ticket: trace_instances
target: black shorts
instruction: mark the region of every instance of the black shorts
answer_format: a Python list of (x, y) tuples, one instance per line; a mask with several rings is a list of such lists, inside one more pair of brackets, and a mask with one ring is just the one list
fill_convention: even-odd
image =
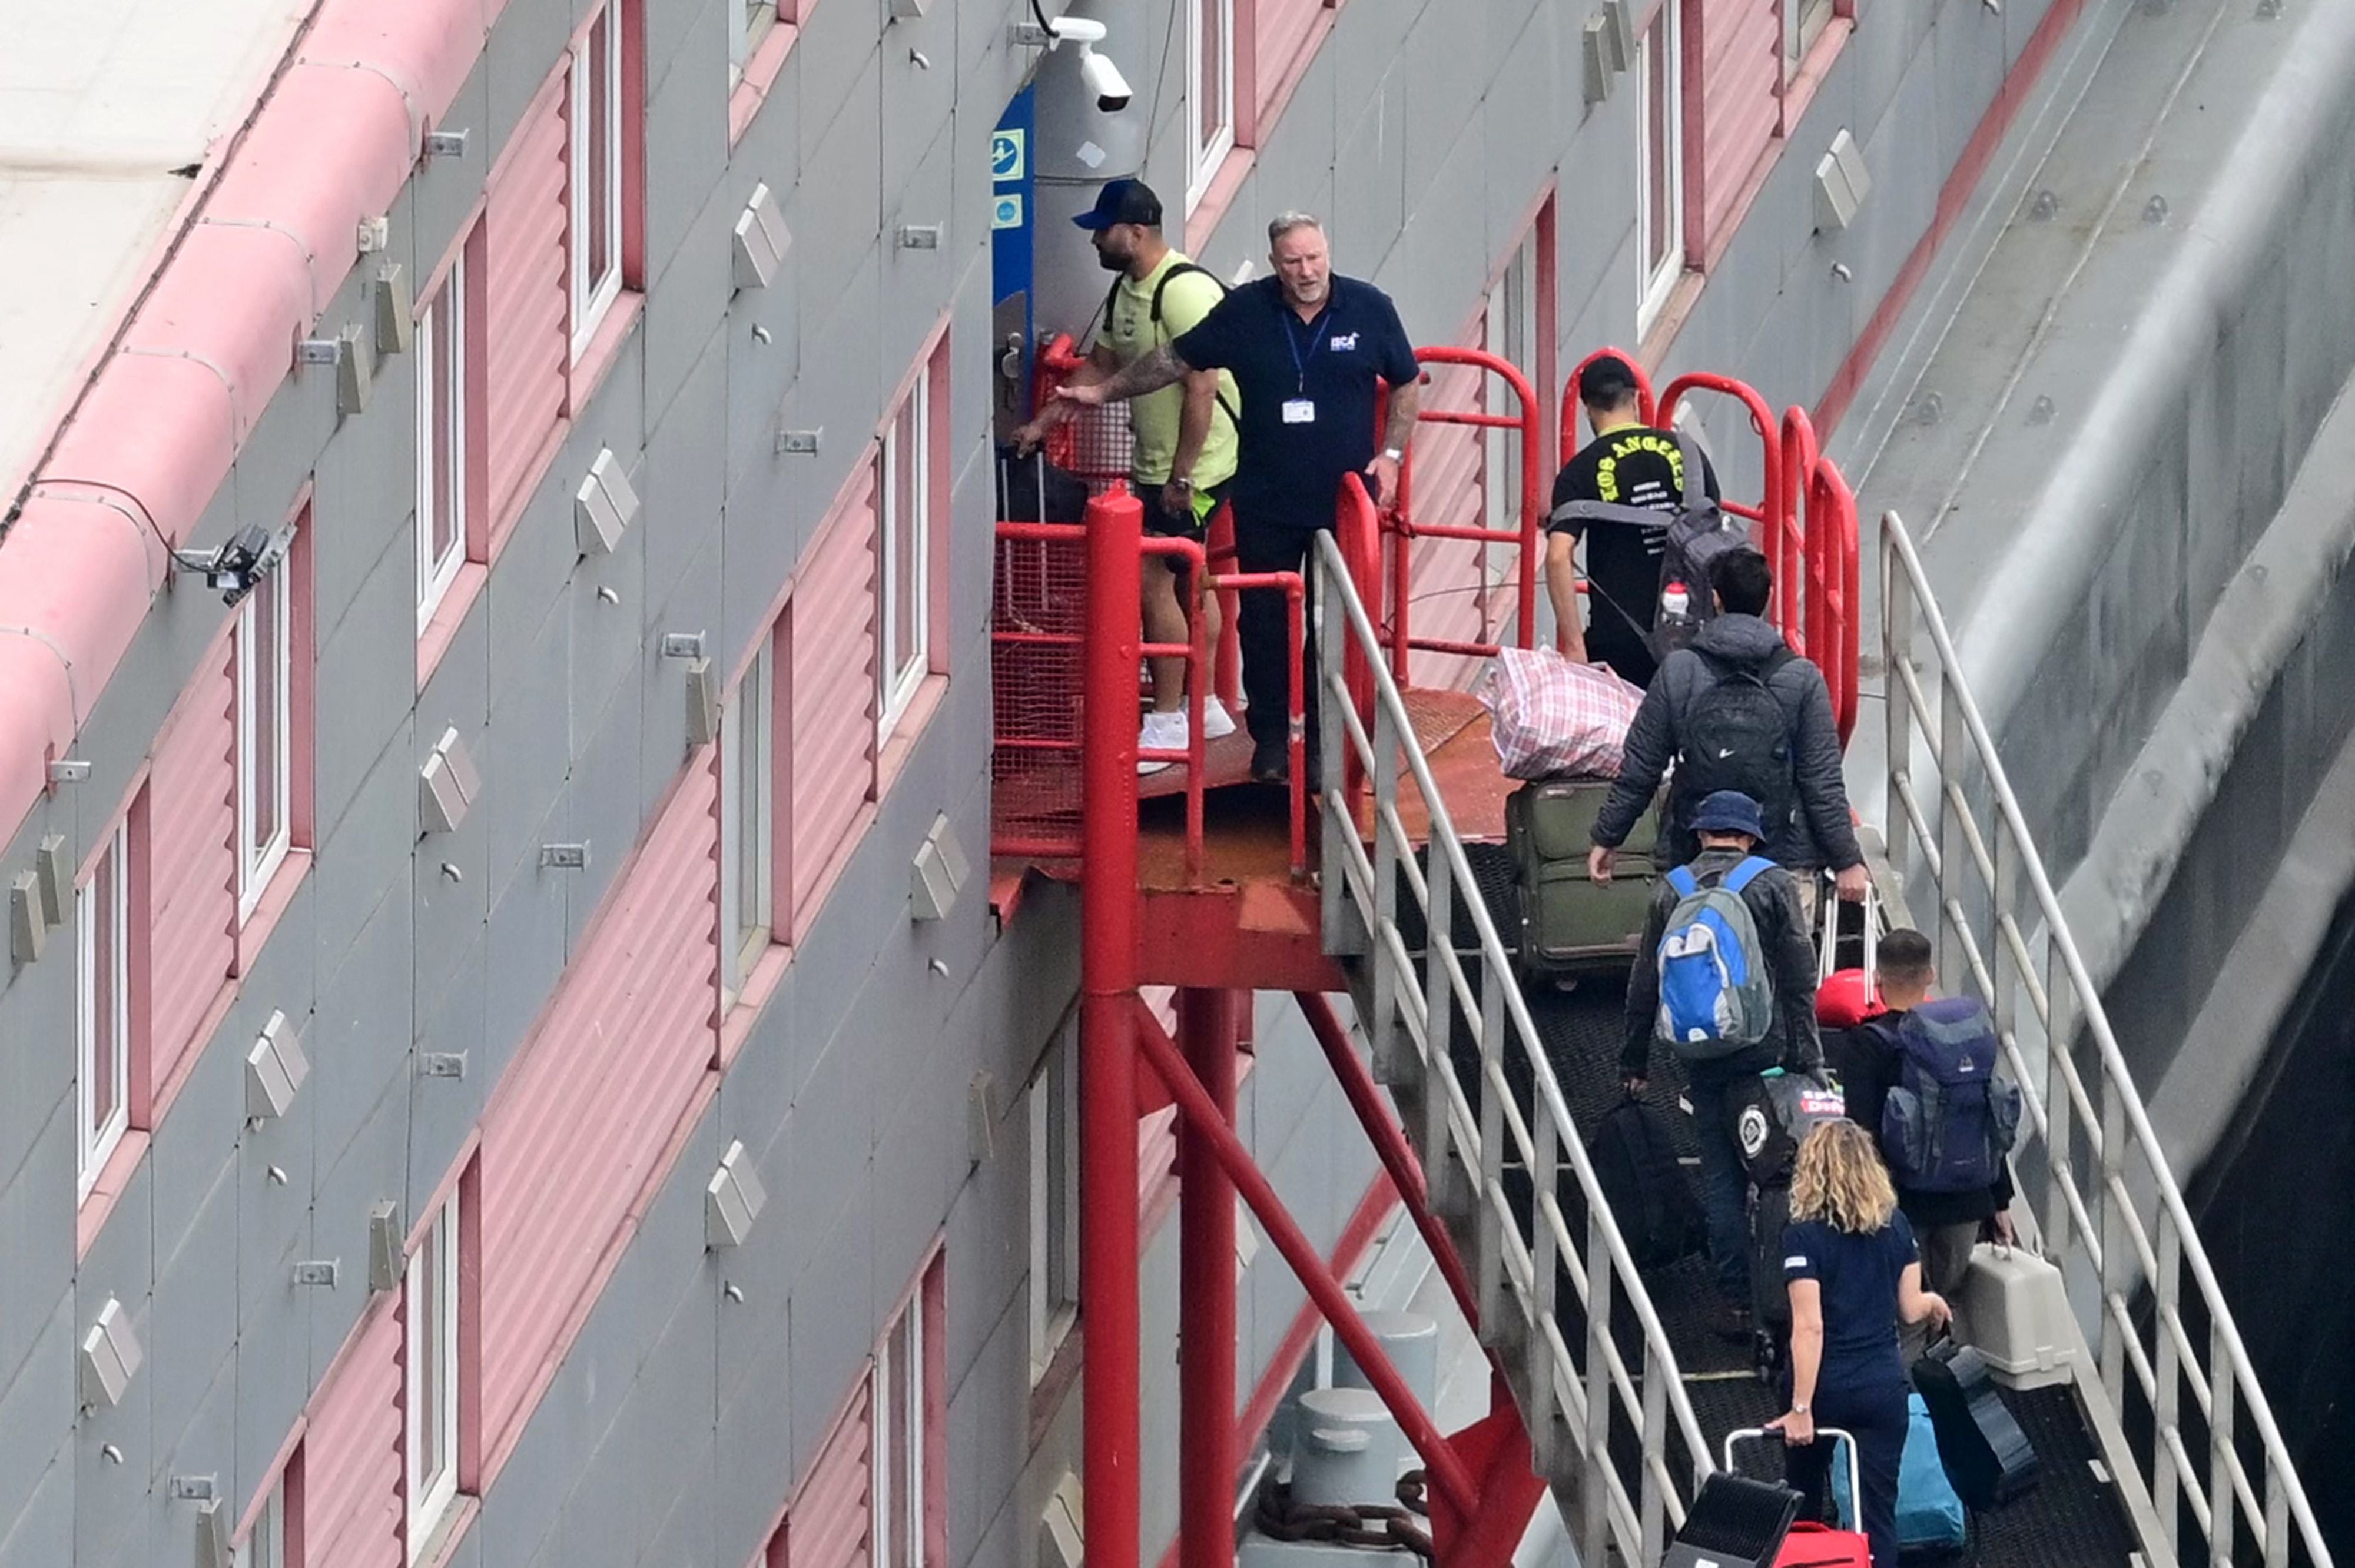
[(1190, 516), (1182, 517), (1166, 511), (1161, 503), (1166, 485), (1150, 483), (1132, 477), (1131, 485), (1143, 505), (1145, 533), (1151, 535), (1204, 540), (1207, 535), (1207, 518), (1224, 501), (1233, 483), (1231, 479), (1197, 493), (1199, 496), (1207, 496), (1212, 504), (1201, 521)]

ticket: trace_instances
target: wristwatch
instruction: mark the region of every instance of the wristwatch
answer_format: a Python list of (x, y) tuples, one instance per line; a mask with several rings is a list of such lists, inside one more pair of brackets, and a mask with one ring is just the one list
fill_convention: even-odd
[(1174, 476), (1167, 482), (1170, 485), (1181, 488), (1190, 493), (1194, 488), (1194, 482), (1188, 476)]
[(1791, 1408), (1794, 1414), (1805, 1414), (1811, 1413), (1811, 1405), (1806, 1403), (1794, 1403)]
[(1379, 456), (1393, 462), (1401, 461), (1404, 454), (1401, 449), (1394, 447), (1384, 448)]

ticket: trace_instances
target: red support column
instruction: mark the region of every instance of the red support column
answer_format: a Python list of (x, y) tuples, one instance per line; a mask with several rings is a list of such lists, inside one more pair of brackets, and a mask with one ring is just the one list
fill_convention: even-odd
[[(1180, 1498), (1179, 1568), (1233, 1568), (1237, 1298), (1234, 1192), (1203, 1129), (1181, 1120), (1178, 1153), (1180, 1185)], [(1235, 1114), (1236, 992), (1188, 988), (1178, 998), (1179, 1044), (1222, 1124), (1231, 1128)]]
[(1082, 763), (1086, 788), (1083, 826), (1081, 1127), (1082, 1242), (1080, 1303), (1086, 1340), (1082, 1372), (1084, 1529), (1092, 1568), (1137, 1568), (1140, 1561), (1140, 1330), (1135, 1066), (1137, 826), (1136, 761), (1139, 688), (1142, 508), (1117, 485), (1090, 504)]

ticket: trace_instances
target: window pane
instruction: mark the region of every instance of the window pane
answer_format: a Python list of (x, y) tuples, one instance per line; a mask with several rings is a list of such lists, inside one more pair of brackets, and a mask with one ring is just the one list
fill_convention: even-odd
[(616, 157), (611, 122), (615, 105), (612, 83), (611, 5), (591, 25), (587, 40), (590, 89), (590, 111), (588, 118), (588, 156), (587, 270), (591, 294), (599, 289), (613, 263), (609, 233), (613, 217), (609, 176)]
[(280, 662), (283, 654), (283, 589), (280, 572), (273, 571), (260, 581), (252, 594), (251, 625), (254, 640), (250, 664), (252, 685), (251, 702), (245, 709), (252, 726), (252, 848), (258, 854), (275, 841), (283, 826), (283, 802), (281, 783), (281, 715), (285, 694)]
[(1672, 5), (1664, 5), (1644, 37), (1642, 68), (1644, 163), (1643, 170), (1646, 241), (1643, 259), (1646, 283), (1676, 257), (1680, 243), (1677, 171), (1679, 134), (1675, 42), (1672, 33)]
[(768, 733), (768, 686), (771, 677), (771, 660), (765, 649), (748, 671), (735, 702), (732, 794), (737, 937), (740, 948), (769, 922), (764, 889), (769, 838), (764, 829), (765, 796), (762, 780), (771, 747)]
[(891, 675), (897, 680), (921, 653), (922, 633), (925, 457), (923, 424), (928, 377), (920, 377), (894, 425), (895, 455), (892, 528), (894, 615), (891, 631)]
[(1193, 0), (1199, 16), (1199, 68), (1196, 84), (1196, 98), (1199, 143), (1206, 149), (1214, 144), (1227, 123), (1225, 81), (1226, 50), (1225, 0)]
[(922, 1298), (910, 1302), (888, 1340), (886, 1386), (894, 1404), (889, 1456), (886, 1560), (888, 1568), (915, 1568), (921, 1560), (918, 1457), (922, 1439), (921, 1380), (916, 1326), (922, 1312)]
[(119, 923), (120, 832), (115, 842), (101, 857), (90, 881), (94, 951), (91, 996), (92, 1051), (89, 1065), (91, 1087), (89, 1137), (94, 1149), (121, 1105), (120, 1057), (122, 1054), (122, 932)]
[(437, 567), (450, 557), (462, 538), (463, 467), (461, 448), (463, 383), (463, 261), (453, 266), (430, 317), (432, 468), (430, 476), (432, 505), (431, 560)]
[(419, 1251), (412, 1266), (418, 1271), (415, 1298), (417, 1317), (409, 1330), (419, 1337), (418, 1385), (411, 1391), (412, 1414), (420, 1432), (419, 1475), (421, 1489), (429, 1494), (445, 1462), (441, 1445), (442, 1383), (445, 1373), (440, 1359), (439, 1311), (442, 1288), (438, 1232)]

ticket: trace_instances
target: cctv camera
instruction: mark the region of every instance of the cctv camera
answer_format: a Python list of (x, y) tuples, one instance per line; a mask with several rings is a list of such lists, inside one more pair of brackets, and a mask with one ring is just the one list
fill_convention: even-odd
[(1090, 90), (1095, 94), (1098, 110), (1107, 113), (1117, 112), (1127, 106), (1133, 96), (1131, 88), (1114, 63), (1088, 46), (1082, 44), (1081, 53), (1082, 79)]
[(1117, 67), (1109, 58), (1095, 52), (1093, 46), (1103, 43), (1108, 35), (1104, 23), (1088, 18), (1061, 16), (1048, 25), (1051, 48), (1068, 41), (1080, 45), (1082, 80), (1095, 97), (1100, 111), (1110, 114), (1126, 108), (1134, 93)]

